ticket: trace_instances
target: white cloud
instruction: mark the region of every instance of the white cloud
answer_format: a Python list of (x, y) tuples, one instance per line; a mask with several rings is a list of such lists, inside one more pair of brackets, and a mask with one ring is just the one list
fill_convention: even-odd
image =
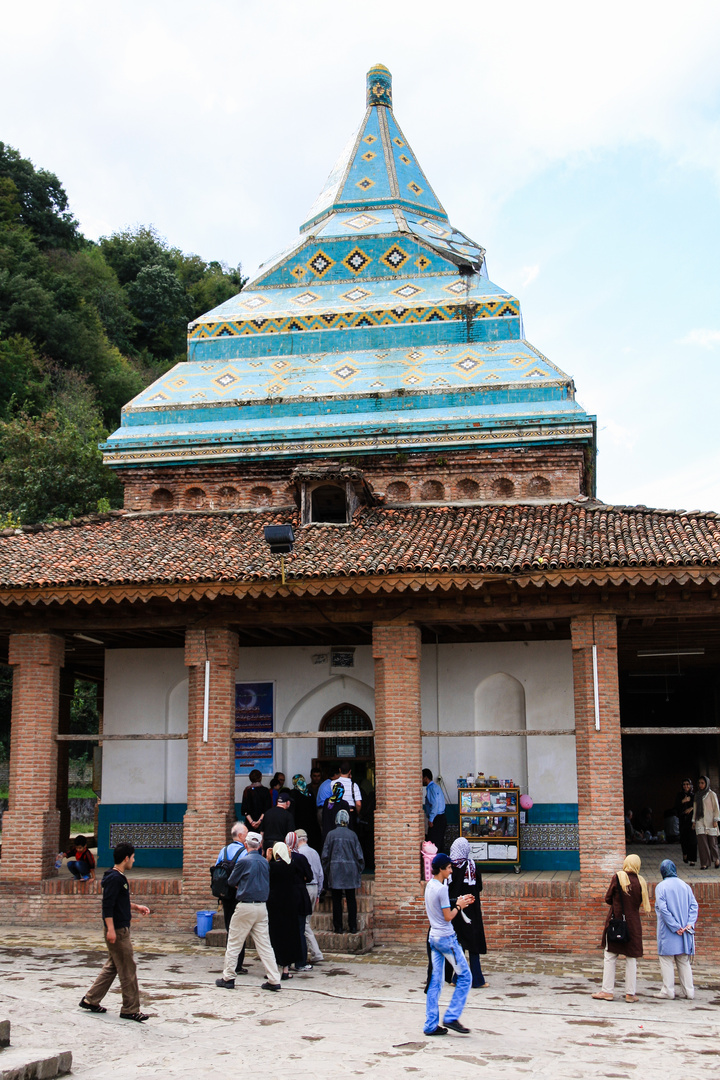
[(521, 287), (528, 287), (537, 277), (540, 271), (539, 265), (523, 266), (520, 272), (521, 274)]
[(679, 340), (678, 344), (686, 344), (699, 346), (705, 348), (713, 348), (720, 345), (720, 330), (715, 330), (698, 328), (692, 330), (683, 338)]

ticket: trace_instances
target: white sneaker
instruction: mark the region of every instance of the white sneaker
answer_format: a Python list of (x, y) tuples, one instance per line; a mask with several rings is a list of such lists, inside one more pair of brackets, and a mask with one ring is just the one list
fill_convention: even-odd
[(654, 996), (658, 998), (674, 999), (675, 995), (674, 993), (669, 993), (664, 987), (658, 992), (656, 992)]

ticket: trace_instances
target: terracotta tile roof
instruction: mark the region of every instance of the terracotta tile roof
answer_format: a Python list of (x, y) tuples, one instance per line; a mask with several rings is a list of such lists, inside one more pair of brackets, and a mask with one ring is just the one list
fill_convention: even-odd
[[(349, 526), (315, 525), (296, 529), (295, 553), (287, 558), (287, 578), (323, 578), (411, 573), (476, 573), (513, 574), (601, 568), (675, 568), (720, 566), (720, 519), (717, 515), (574, 503), (544, 505), (423, 506), (360, 509)], [(127, 514), (121, 512), (89, 520), (45, 526), (0, 534), (0, 589), (49, 586), (261, 581), (278, 577), (278, 561), (270, 556), (263, 539), (263, 525), (289, 521), (288, 513), (261, 511)]]

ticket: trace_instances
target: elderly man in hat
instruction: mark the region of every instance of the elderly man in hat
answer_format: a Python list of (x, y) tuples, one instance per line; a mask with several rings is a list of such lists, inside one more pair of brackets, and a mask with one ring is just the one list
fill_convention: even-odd
[(252, 933), (253, 943), (266, 972), (266, 979), (261, 988), (271, 991), (281, 991), (281, 979), (270, 940), (266, 902), (269, 895), (269, 866), (261, 851), (262, 835), (250, 831), (244, 840), (248, 855), (237, 862), (228, 880), (230, 885), (236, 887), (236, 907), (230, 923), (222, 978), (216, 980), (216, 985), (225, 989), (234, 989), (237, 959), (248, 935)]

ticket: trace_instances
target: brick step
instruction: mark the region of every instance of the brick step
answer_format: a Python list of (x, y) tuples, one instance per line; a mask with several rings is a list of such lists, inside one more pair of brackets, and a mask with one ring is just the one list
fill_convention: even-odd
[(225, 949), (227, 944), (227, 934), (225, 930), (220, 928), (209, 930), (205, 937), (205, 946), (212, 948), (220, 948)]
[[(360, 895), (356, 895), (357, 910), (363, 912), (372, 913), (373, 909), (373, 898)], [(323, 913), (332, 913), (332, 895), (326, 895), (316, 908), (316, 912)], [(345, 898), (343, 898), (343, 911), (347, 909)]]
[(325, 953), (362, 953), (370, 951), (373, 947), (374, 941), (372, 929), (367, 929), (355, 934), (344, 933), (340, 934), (324, 931), (315, 931), (316, 939), (321, 950)]
[[(315, 912), (311, 918), (311, 923), (314, 933), (332, 931), (333, 929), (333, 918), (332, 913), (324, 912)], [(372, 913), (366, 913), (358, 912), (357, 922), (359, 930), (364, 930), (372, 927)], [(344, 923), (347, 924), (347, 915), (345, 912), (344, 917)]]
[[(373, 931), (366, 921), (365, 916), (359, 915), (358, 920), (359, 933), (353, 934), (346, 933), (336, 934), (332, 931), (332, 919), (331, 916), (321, 930), (313, 920), (313, 930), (321, 950), (341, 952), (365, 952), (373, 947)], [(227, 932), (223, 929), (212, 929), (205, 936), (205, 945), (209, 948), (225, 949), (227, 944)]]
[(52, 1080), (56, 1077), (66, 1075), (72, 1071), (72, 1053), (68, 1051), (54, 1053), (48, 1053), (47, 1048), (39, 1050), (14, 1049), (3, 1049), (0, 1055), (0, 1080)]

